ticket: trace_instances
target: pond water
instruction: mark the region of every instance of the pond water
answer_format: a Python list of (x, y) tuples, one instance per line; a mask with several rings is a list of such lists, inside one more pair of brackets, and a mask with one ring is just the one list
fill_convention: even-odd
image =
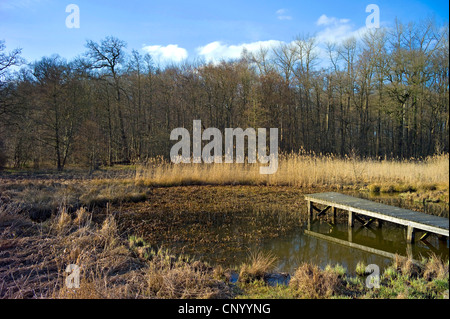
[[(382, 271), (392, 263), (392, 259), (387, 257), (320, 238), (305, 233), (304, 229), (280, 237), (263, 240), (256, 243), (249, 243), (245, 245), (246, 249), (236, 249), (232, 246), (228, 250), (226, 245), (221, 248), (213, 247), (209, 250), (201, 250), (194, 247), (183, 246), (183, 252), (189, 255), (207, 262), (237, 269), (243, 262), (247, 262), (250, 252), (259, 251), (269, 253), (277, 257), (275, 272), (284, 272), (292, 274), (302, 262), (308, 262), (318, 265), (323, 268), (329, 264), (334, 265), (339, 264), (347, 269), (347, 274), (354, 275), (357, 264), (361, 261), (367, 265), (376, 263)], [(431, 235), (424, 241), (417, 240), (415, 244), (407, 245), (405, 229), (399, 226), (383, 224), (382, 228), (372, 227), (368, 228), (357, 226), (350, 230), (345, 223), (334, 225), (321, 221), (316, 221), (311, 227), (311, 231), (320, 234), (347, 241), (350, 235), (353, 243), (386, 252), (403, 256), (407, 256), (412, 253), (413, 258), (420, 261), (424, 257), (434, 253), (444, 259), (449, 259), (449, 240), (440, 240), (437, 236)]]
[[(228, 244), (224, 243), (202, 247), (201, 243), (189, 245), (185, 243), (172, 246), (171, 248), (207, 262), (237, 269), (244, 262), (248, 262), (250, 252), (260, 251), (269, 253), (277, 257), (276, 271), (292, 274), (301, 263), (308, 262), (318, 265), (323, 268), (329, 264), (333, 265), (340, 264), (347, 270), (347, 274), (354, 275), (358, 262), (363, 262), (367, 265), (372, 264), (379, 266), (381, 271), (392, 263), (392, 258), (334, 242), (317, 237), (310, 233), (305, 233), (306, 226), (299, 227), (280, 236), (269, 238), (263, 238), (256, 241), (246, 241), (246, 232), (258, 232), (254, 225), (245, 225), (245, 218), (241, 218), (238, 223), (225, 230), (221, 227), (214, 228), (214, 223), (210, 225), (209, 236), (221, 238), (228, 236), (237, 239)], [(347, 242), (350, 238), (353, 243), (381, 251), (404, 256), (412, 255), (418, 261), (434, 253), (444, 259), (449, 259), (449, 243), (448, 238), (440, 239), (435, 235), (431, 235), (424, 241), (420, 241), (420, 232), (416, 237), (416, 243), (409, 245), (406, 241), (406, 227), (385, 223), (380, 228), (373, 224), (369, 227), (363, 227), (356, 222), (355, 227), (349, 229), (346, 223), (346, 212), (338, 212), (338, 221), (335, 226), (325, 220), (317, 220), (311, 225), (310, 232), (332, 237)], [(415, 205), (424, 205), (420, 207), (415, 207), (436, 215), (448, 217), (448, 205), (413, 203), (391, 196), (378, 196), (369, 198), (386, 204), (409, 208)], [(368, 194), (358, 194), (358, 196), (367, 198)]]
[[(279, 271), (291, 273), (296, 269), (300, 262), (311, 262), (323, 268), (329, 264), (333, 265), (339, 264), (346, 268), (348, 274), (354, 274), (358, 262), (363, 261), (366, 265), (375, 264), (383, 269), (392, 263), (392, 259), (387, 257), (323, 239), (303, 232), (261, 243), (260, 247), (264, 251), (272, 251), (278, 258), (278, 267)], [(371, 227), (359, 227), (349, 228), (345, 223), (333, 225), (326, 222), (316, 221), (311, 227), (310, 232), (316, 233), (349, 242), (350, 237), (352, 243), (390, 253), (405, 256), (412, 253), (414, 259), (421, 260), (422, 256), (428, 256), (432, 251), (443, 258), (448, 259), (449, 251), (449, 245), (448, 240), (443, 241), (434, 236), (429, 236), (426, 241), (418, 241), (413, 245), (407, 245), (405, 230), (398, 226), (384, 224), (381, 228)]]

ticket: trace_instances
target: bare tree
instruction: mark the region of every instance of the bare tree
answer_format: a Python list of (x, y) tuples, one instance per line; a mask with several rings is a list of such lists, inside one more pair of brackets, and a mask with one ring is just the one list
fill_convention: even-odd
[(118, 116), (120, 135), (122, 143), (122, 158), (124, 162), (128, 162), (130, 157), (125, 124), (122, 102), (122, 87), (121, 87), (119, 70), (120, 66), (125, 62), (125, 55), (124, 48), (127, 46), (125, 42), (114, 37), (108, 36), (99, 43), (90, 40), (85, 44), (88, 50), (86, 54), (91, 62), (91, 67), (94, 69), (105, 71), (112, 81), (110, 83), (113, 87), (116, 94), (116, 105)]

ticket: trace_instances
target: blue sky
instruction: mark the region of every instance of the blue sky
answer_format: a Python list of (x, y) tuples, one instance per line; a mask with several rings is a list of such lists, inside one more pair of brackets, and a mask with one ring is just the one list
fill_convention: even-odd
[[(321, 41), (336, 40), (365, 28), (366, 17), (370, 14), (365, 11), (367, 4), (376, 4), (380, 9), (381, 24), (388, 27), (393, 25), (396, 17), (403, 22), (418, 21), (432, 16), (440, 23), (448, 22), (449, 6), (447, 0), (411, 0), (407, 1), (391, 0), (323, 0), (313, 1), (295, 0), (267, 1), (245, 0), (212, 1), (196, 0), (185, 1), (99, 0), (0, 0), (0, 39), (6, 41), (7, 49), (22, 48), (22, 54), (29, 62), (56, 53), (70, 60), (85, 51), (85, 44), (87, 39), (98, 41), (109, 35), (113, 35), (127, 42), (129, 51), (135, 49), (142, 53), (149, 52), (159, 62), (170, 61), (178, 62), (186, 58), (190, 60), (200, 57), (207, 60), (218, 58), (234, 58), (245, 46), (251, 50), (259, 46), (292, 41), (297, 34), (316, 35)], [(66, 19), (68, 15), (65, 8), (70, 4), (76, 4), (80, 11), (80, 28), (66, 28)]]

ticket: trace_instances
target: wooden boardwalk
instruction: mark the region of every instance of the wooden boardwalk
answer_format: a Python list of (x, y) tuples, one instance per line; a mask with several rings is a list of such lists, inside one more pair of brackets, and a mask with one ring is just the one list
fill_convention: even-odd
[[(414, 242), (416, 230), (420, 230), (426, 233), (421, 239), (425, 238), (430, 232), (439, 235), (449, 237), (449, 218), (440, 217), (405, 209), (351, 196), (333, 192), (304, 195), (307, 202), (309, 215), (309, 220), (313, 219), (314, 211), (318, 211), (318, 216), (325, 214), (331, 208), (333, 215), (333, 220), (335, 221), (337, 208), (348, 212), (348, 225), (353, 228), (355, 219), (359, 221), (365, 226), (367, 226), (374, 221), (380, 222), (385, 221), (390, 222), (407, 227), (407, 239), (410, 243)], [(372, 218), (368, 221), (362, 220), (358, 215), (366, 216)], [(322, 209), (317, 208), (314, 204), (326, 205), (326, 208)]]

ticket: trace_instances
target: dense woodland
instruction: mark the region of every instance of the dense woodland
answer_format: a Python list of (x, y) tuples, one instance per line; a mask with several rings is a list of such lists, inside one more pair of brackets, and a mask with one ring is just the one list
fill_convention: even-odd
[(199, 119), (205, 127), (215, 127), (223, 131), (228, 127), (279, 128), (279, 152), (313, 152), (344, 156), (350, 153), (363, 157), (418, 158), (449, 151), (449, 27), (426, 21), (406, 24), (397, 22), (394, 28), (374, 30), (357, 39), (351, 38), (339, 44), (327, 44), (319, 53), (317, 40), (311, 36), (299, 36), (294, 41), (271, 48), (262, 48), (257, 52), (242, 52), (241, 59), (217, 63), (193, 62), (161, 66), (156, 65), (150, 55), (141, 55), (137, 50), (128, 50), (125, 42), (114, 37), (108, 37), (98, 42), (87, 40), (85, 54), (69, 62), (56, 54), (27, 64), (21, 57), (21, 50), (8, 51), (6, 42), (0, 42), (0, 166), (37, 168), (50, 164), (61, 170), (68, 165), (77, 164), (94, 169), (100, 165), (141, 162), (159, 155), (167, 157), (174, 142), (168, 137), (174, 128), (185, 127), (191, 131), (193, 119)]

